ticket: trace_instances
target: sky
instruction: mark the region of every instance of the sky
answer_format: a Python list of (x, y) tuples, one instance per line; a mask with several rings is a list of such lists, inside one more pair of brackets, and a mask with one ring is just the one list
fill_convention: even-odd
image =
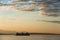
[(2, 0), (2, 2), (6, 4), (8, 1), (9, 0)]
[[(55, 14), (52, 15), (51, 13), (52, 16), (47, 15), (49, 16), (46, 15), (44, 16), (45, 15), (41, 15), (40, 11), (20, 11), (16, 10), (13, 6), (0, 6), (0, 29), (3, 30), (14, 31), (23, 32), (21, 31), (31, 32), (35, 32), (42, 33), (40, 32), (45, 33), (60, 33), (59, 31), (60, 29), (60, 15), (59, 15), (60, 13), (56, 13), (58, 14), (56, 15), (58, 16), (54, 16)], [(5, 1), (3, 0), (5, 4), (7, 1), (8, 0)]]

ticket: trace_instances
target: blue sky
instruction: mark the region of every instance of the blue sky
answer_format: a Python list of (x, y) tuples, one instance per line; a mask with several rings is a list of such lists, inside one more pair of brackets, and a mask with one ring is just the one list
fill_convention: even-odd
[[(9, 0), (2, 0), (5, 5)], [(27, 1), (29, 0), (25, 0)]]
[(9, 1), (7, 0), (2, 0), (4, 4), (5, 2), (5, 4)]

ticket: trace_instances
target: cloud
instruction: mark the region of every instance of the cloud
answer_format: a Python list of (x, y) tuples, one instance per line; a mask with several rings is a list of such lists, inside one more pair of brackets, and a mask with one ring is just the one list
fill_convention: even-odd
[[(49, 7), (43, 7), (45, 6), (40, 7), (39, 15), (42, 16), (49, 16), (56, 17), (60, 17), (60, 6), (55, 4), (47, 4), (45, 5)], [(43, 5), (43, 4), (42, 3), (42, 5)]]
[(42, 20), (43, 22), (47, 22), (56, 23), (60, 24), (60, 21), (50, 21)]
[(40, 9), (39, 15), (42, 16), (49, 16), (56, 17), (60, 17), (60, 10), (44, 10), (46, 11), (42, 10), (42, 12)]
[(1, 5), (0, 10), (9, 10), (10, 8), (10, 6), (2, 6)]
[(0, 11), (6, 11), (10, 10), (15, 11), (19, 11), (16, 7), (12, 6), (0, 6)]
[(6, 3), (8, 4), (12, 4), (14, 2), (11, 0)]
[(9, 0), (8, 1), (7, 3), (9, 4), (13, 4), (14, 1), (15, 1), (15, 2), (19, 0)]

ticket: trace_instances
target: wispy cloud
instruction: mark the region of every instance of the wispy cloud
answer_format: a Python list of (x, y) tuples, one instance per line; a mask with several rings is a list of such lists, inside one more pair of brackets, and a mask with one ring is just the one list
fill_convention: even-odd
[(42, 16), (49, 16), (56, 17), (60, 17), (60, 12), (50, 12), (44, 13), (46, 12), (40, 12), (39, 15)]
[(0, 10), (7, 10), (11, 9), (11, 6), (2, 6), (1, 5)]
[(56, 23), (60, 24), (60, 21), (50, 21), (42, 20), (43, 22), (47, 22)]
[(15, 11), (19, 11), (16, 7), (12, 6), (0, 6), (0, 11), (6, 11), (10, 10)]

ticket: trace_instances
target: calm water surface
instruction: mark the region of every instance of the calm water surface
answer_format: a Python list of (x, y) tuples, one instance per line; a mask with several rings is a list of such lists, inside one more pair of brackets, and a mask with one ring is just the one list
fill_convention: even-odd
[(60, 40), (60, 35), (35, 35), (25, 36), (21, 36), (9, 35), (0, 35), (0, 40)]

